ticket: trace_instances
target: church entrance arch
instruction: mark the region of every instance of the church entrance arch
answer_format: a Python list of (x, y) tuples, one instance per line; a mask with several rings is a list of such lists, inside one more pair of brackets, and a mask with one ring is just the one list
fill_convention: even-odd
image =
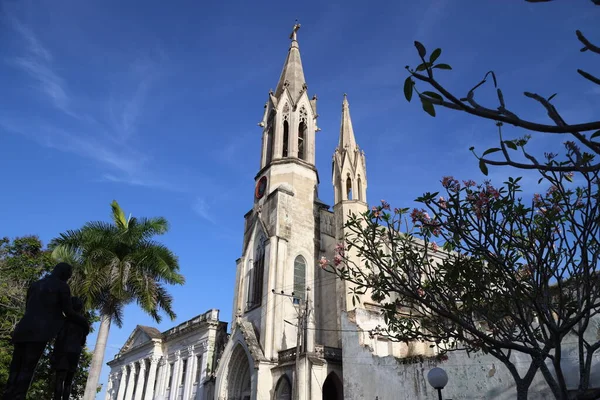
[(249, 400), (251, 395), (251, 371), (247, 353), (246, 352), (242, 345), (238, 344), (232, 353), (229, 363), (229, 368), (227, 374), (227, 391), (224, 397), (229, 400)]
[(341, 381), (335, 372), (331, 372), (326, 379), (323, 385), (322, 396), (322, 400), (343, 400), (343, 386)]
[(291, 384), (289, 378), (285, 375), (278, 380), (276, 387), (274, 400), (291, 400), (292, 390)]

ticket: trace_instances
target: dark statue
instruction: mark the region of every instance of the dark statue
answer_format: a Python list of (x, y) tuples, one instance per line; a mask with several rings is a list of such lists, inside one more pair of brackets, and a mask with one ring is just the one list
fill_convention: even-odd
[[(55, 377), (54, 400), (68, 400), (71, 392), (73, 379), (76, 372), (82, 350), (85, 345), (87, 334), (90, 332), (85, 328), (71, 320), (67, 319), (55, 340), (52, 361), (52, 366), (56, 373)], [(75, 312), (82, 314), (83, 310), (83, 302), (77, 297), (72, 297), (72, 307)]]
[(89, 323), (82, 315), (74, 311), (72, 306), (70, 289), (67, 283), (72, 274), (72, 266), (66, 263), (59, 263), (54, 268), (52, 273), (32, 284), (28, 290), (26, 298), (26, 309), (24, 315), (15, 328), (12, 339), (14, 347), (9, 375), (4, 394), (3, 400), (24, 400), (32, 380), (36, 366), (48, 342), (55, 338), (63, 326), (66, 317), (89, 332)]

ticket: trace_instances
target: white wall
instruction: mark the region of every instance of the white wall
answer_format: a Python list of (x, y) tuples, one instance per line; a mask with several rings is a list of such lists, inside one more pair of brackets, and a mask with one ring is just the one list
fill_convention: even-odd
[[(435, 399), (437, 394), (427, 382), (426, 377), (429, 370), (437, 365), (448, 372), (449, 382), (443, 393), (444, 399), (488, 399), (507, 400), (516, 398), (516, 391), (513, 379), (508, 370), (493, 357), (479, 353), (469, 355), (465, 352), (451, 352), (448, 356), (448, 360), (440, 363), (430, 362), (403, 364), (392, 356), (382, 357), (374, 356), (368, 347), (360, 345), (361, 339), (356, 331), (358, 325), (349, 319), (347, 313), (342, 313), (343, 345), (344, 398), (348, 400), (358, 399), (399, 400)], [(564, 339), (563, 345), (568, 348), (564, 355), (568, 382), (576, 386), (577, 370), (577, 362), (575, 349), (571, 340)], [(546, 399), (553, 398), (542, 376), (538, 373), (529, 391), (529, 399)], [(600, 386), (600, 356), (597, 356), (592, 369), (591, 386)], [(518, 367), (526, 368), (529, 363), (526, 356), (522, 355), (515, 360)], [(367, 311), (358, 309), (356, 319), (367, 316)], [(589, 335), (596, 337), (595, 329)]]

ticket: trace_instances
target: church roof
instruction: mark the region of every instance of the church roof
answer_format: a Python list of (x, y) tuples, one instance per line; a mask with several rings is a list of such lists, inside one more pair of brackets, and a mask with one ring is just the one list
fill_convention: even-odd
[(340, 133), (338, 148), (341, 152), (344, 149), (354, 149), (357, 147), (354, 133), (349, 109), (349, 104), (345, 93), (342, 106), (342, 113)]
[(296, 33), (300, 26), (299, 24), (295, 24), (291, 37), (292, 41), (283, 68), (280, 78), (275, 91), (275, 96), (278, 100), (286, 87), (295, 102), (300, 94), (306, 87), (306, 84), (302, 65), (298, 43)]
[(158, 339), (162, 338), (162, 334), (157, 328), (139, 325), (137, 325), (137, 329), (138, 328), (148, 335), (150, 338), (154, 339)]

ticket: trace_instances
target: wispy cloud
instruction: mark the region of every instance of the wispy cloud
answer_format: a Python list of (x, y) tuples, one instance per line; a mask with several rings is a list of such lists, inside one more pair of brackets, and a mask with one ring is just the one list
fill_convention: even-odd
[(64, 112), (71, 115), (69, 107), (70, 100), (66, 90), (64, 80), (52, 69), (53, 58), (50, 52), (38, 39), (31, 29), (16, 19), (11, 18), (11, 25), (18, 34), (25, 44), (23, 54), (13, 59), (12, 62), (31, 77), (38, 85), (39, 90), (44, 93), (55, 107)]
[(205, 199), (198, 197), (192, 206), (193, 211), (199, 216), (204, 219), (214, 224), (217, 223), (216, 222), (212, 213), (210, 207)]
[[(161, 64), (148, 58), (139, 58), (131, 62), (123, 61), (127, 84), (124, 88), (115, 81), (116, 91), (104, 97), (90, 99), (89, 103), (94, 106), (85, 107), (88, 103), (80, 101), (84, 95), (79, 96), (69, 88), (78, 86), (69, 84), (69, 79), (58, 72), (60, 63), (51, 50), (30, 27), (15, 17), (9, 17), (9, 23), (21, 44), (19, 53), (9, 58), (7, 62), (28, 76), (42, 101), (59, 111), (67, 119), (31, 121), (24, 118), (20, 120), (10, 117), (5, 113), (0, 113), (0, 126), (7, 130), (25, 135), (47, 147), (74, 154), (98, 162), (107, 172), (103, 175), (104, 181), (109, 181), (169, 190), (175, 190), (174, 186), (154, 178), (148, 167), (149, 155), (144, 152), (138, 142), (134, 141), (140, 121), (147, 111), (146, 104), (153, 85), (161, 76)], [(160, 53), (162, 61), (165, 55)]]

